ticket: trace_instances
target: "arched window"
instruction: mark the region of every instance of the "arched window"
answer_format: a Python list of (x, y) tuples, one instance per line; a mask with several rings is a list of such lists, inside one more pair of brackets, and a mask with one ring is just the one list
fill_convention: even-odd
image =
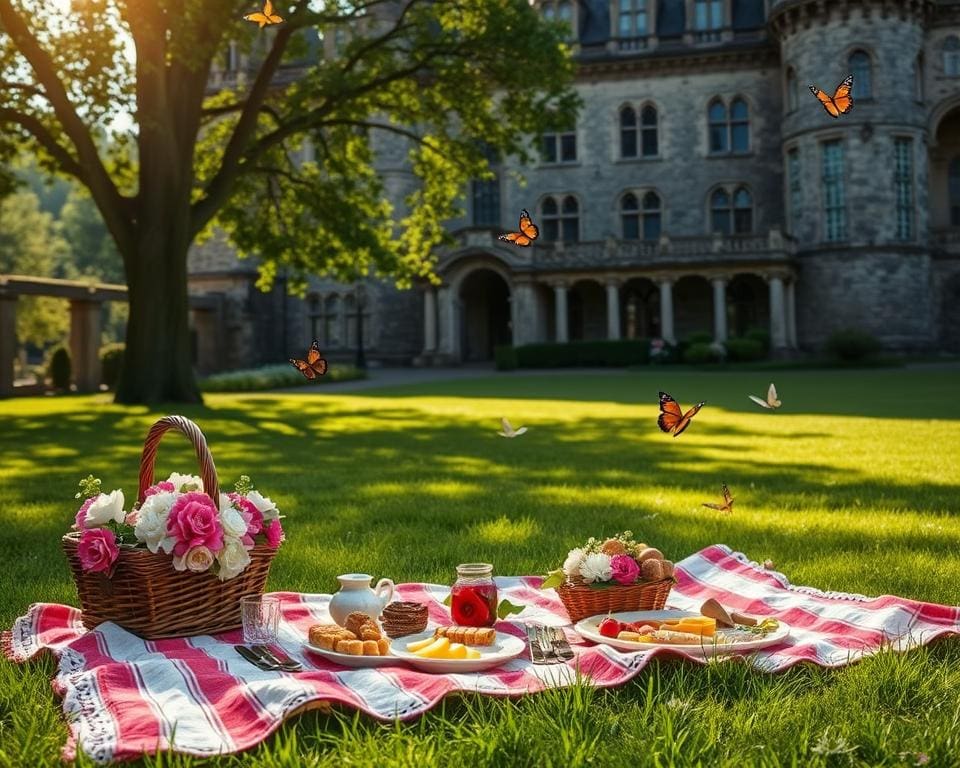
[(647, 35), (647, 0), (619, 0), (619, 38), (626, 38), (643, 37)]
[(732, 151), (738, 153), (746, 153), (749, 149), (749, 110), (746, 101), (738, 97), (733, 100), (730, 110), (731, 119), (730, 126)]
[(541, 207), (541, 216), (544, 240), (550, 242), (562, 241), (567, 242), (576, 242), (579, 238), (579, 204), (573, 196), (568, 195), (563, 200), (559, 207), (554, 197), (545, 198)]
[(695, 0), (694, 9), (694, 27), (698, 41), (718, 41), (720, 37), (720, 32), (723, 26), (723, 0)]
[(621, 158), (636, 157), (638, 141), (636, 111), (631, 107), (627, 106), (620, 109), (620, 136)]
[(716, 189), (711, 197), (711, 232), (727, 235), (731, 234), (731, 221), (730, 198), (729, 194), (723, 189)]
[(872, 64), (869, 54), (862, 50), (856, 50), (848, 57), (848, 69), (853, 78), (852, 98), (856, 99), (872, 99)]
[(746, 188), (740, 187), (734, 192), (733, 223), (734, 225), (733, 230), (735, 234), (747, 234), (752, 232), (753, 228), (753, 203), (752, 196)]
[(786, 71), (786, 79), (785, 77), (786, 89), (785, 100), (788, 113), (791, 113), (797, 109), (798, 105), (798, 85), (795, 71), (792, 67), (788, 67)]
[(943, 47), (943, 68), (945, 76), (955, 77), (960, 76), (960, 37), (954, 35), (950, 35), (944, 40)]
[(960, 155), (952, 159), (948, 167), (948, 195), (950, 210), (950, 216), (951, 226), (960, 227)]
[(627, 193), (621, 199), (620, 209), (621, 211), (622, 233), (623, 239), (628, 240), (635, 240), (639, 239), (640, 225), (639, 203), (635, 195), (631, 193)]
[(658, 153), (658, 140), (657, 111), (655, 107), (651, 105), (645, 105), (641, 111), (641, 152), (644, 157), (656, 156)]
[(661, 202), (659, 197), (654, 191), (648, 191), (643, 198), (642, 222), (643, 224), (643, 239), (649, 241), (658, 240), (661, 233)]
[(729, 151), (727, 111), (723, 102), (718, 99), (712, 102), (708, 109), (709, 143), (709, 149), (710, 153), (723, 153)]

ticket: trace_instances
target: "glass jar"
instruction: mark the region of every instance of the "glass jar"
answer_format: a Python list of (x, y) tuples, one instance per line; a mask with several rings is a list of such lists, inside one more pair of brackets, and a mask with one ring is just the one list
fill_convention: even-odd
[(496, 623), (498, 601), (497, 588), (492, 576), (493, 565), (483, 563), (468, 563), (457, 566), (457, 579), (451, 590), (451, 613), (454, 624), (463, 626), (491, 627)]

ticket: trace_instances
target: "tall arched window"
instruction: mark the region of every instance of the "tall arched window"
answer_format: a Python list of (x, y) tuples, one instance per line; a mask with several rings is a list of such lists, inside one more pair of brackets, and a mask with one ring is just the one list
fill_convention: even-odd
[(731, 224), (730, 195), (723, 189), (716, 189), (711, 197), (711, 232), (729, 235), (731, 232)]
[(710, 153), (724, 153), (729, 151), (727, 114), (726, 106), (718, 99), (712, 102), (708, 109), (709, 143), (709, 149)]
[(541, 213), (543, 236), (544, 240), (550, 242), (562, 241), (567, 242), (576, 242), (579, 238), (579, 204), (573, 196), (567, 195), (559, 206), (556, 199), (552, 197), (545, 198), (541, 207)]
[(661, 233), (661, 202), (659, 197), (654, 191), (648, 191), (643, 198), (642, 222), (643, 226), (643, 239), (649, 241), (658, 240)]
[(620, 110), (620, 138), (621, 158), (636, 157), (638, 146), (638, 137), (637, 118), (635, 110), (632, 107), (626, 106)]
[(798, 86), (796, 74), (793, 67), (787, 67), (785, 80), (786, 88), (785, 100), (788, 113), (791, 113), (797, 109), (798, 105)]
[(711, 231), (725, 235), (738, 234), (750, 234), (753, 230), (753, 202), (752, 195), (746, 187), (741, 186), (733, 190), (726, 188), (719, 188), (714, 191), (710, 199), (711, 225)]
[(655, 107), (651, 105), (645, 105), (641, 111), (641, 152), (644, 157), (656, 156), (658, 153), (658, 140), (657, 111)]
[(854, 78), (853, 82), (852, 97), (856, 99), (872, 98), (872, 65), (870, 55), (862, 50), (856, 50), (848, 57), (848, 69)]
[(622, 196), (620, 205), (622, 229), (622, 235), (624, 240), (635, 240), (639, 239), (640, 227), (640, 221), (639, 204), (636, 196), (630, 192)]
[(950, 35), (944, 40), (943, 47), (943, 68), (945, 76), (955, 77), (960, 76), (960, 37), (954, 35)]
[(647, 35), (647, 0), (619, 0), (619, 37), (626, 38), (643, 37)]
[(733, 227), (735, 234), (747, 234), (752, 232), (753, 228), (753, 203), (752, 196), (746, 188), (740, 186), (734, 194)]
[(738, 97), (734, 99), (731, 104), (730, 113), (731, 118), (730, 127), (732, 152), (744, 153), (749, 150), (749, 110), (746, 101)]
[(950, 210), (950, 216), (951, 226), (960, 227), (960, 155), (952, 159), (948, 167), (948, 195)]

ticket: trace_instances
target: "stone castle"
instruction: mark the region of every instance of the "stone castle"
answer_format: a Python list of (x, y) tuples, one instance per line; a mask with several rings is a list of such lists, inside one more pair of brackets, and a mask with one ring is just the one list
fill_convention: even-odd
[[(720, 342), (758, 327), (768, 331), (774, 351), (817, 350), (836, 329), (858, 329), (874, 335), (890, 350), (960, 352), (960, 1), (947, 0), (540, 0), (540, 13), (569, 23), (578, 70), (576, 86), (584, 105), (575, 125), (540, 138), (540, 163), (518, 168), (507, 159), (494, 165), (496, 180), (472, 182), (464, 192), (466, 215), (448, 225), (458, 244), (437, 254), (439, 283), (401, 292), (382, 282), (348, 286), (315, 279), (305, 300), (286, 297), (282, 278), (267, 295), (255, 290), (256, 264), (237, 260), (223, 243), (198, 248), (191, 260), (191, 293), (203, 300), (193, 312), (198, 368), (207, 371), (280, 361), (317, 339), (331, 359), (353, 359), (360, 329), (367, 359), (395, 364), (453, 364), (491, 359), (494, 345), (589, 339), (660, 337), (673, 341), (704, 331)], [(400, 200), (413, 181), (405, 162), (407, 148), (393, 139), (377, 146), (386, 187)], [(837, 120), (829, 116), (807, 88), (811, 83), (830, 93), (851, 73), (855, 107)], [(495, 235), (516, 227), (520, 209), (528, 208), (542, 235), (531, 249), (498, 242)], [(522, 189), (513, 170), (526, 177)]]

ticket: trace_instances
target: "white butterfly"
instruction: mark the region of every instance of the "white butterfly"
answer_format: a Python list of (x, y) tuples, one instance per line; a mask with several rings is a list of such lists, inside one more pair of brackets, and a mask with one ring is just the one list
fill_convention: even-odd
[(780, 407), (782, 403), (778, 398), (778, 395), (774, 383), (771, 383), (768, 390), (766, 402), (763, 400), (753, 395), (749, 395), (748, 397), (757, 404), (766, 409), (776, 409)]
[(527, 428), (523, 426), (515, 430), (514, 429), (506, 418), (502, 417), (501, 418), (502, 431), (497, 433), (502, 437), (513, 438), (522, 435), (527, 432)]

